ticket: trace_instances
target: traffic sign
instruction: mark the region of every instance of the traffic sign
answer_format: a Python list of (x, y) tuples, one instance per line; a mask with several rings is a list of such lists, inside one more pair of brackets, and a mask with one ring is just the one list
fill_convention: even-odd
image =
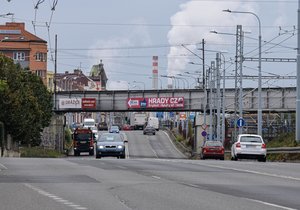
[(239, 118), (237, 121), (237, 125), (238, 127), (242, 127), (245, 126), (245, 120), (243, 118)]
[(204, 137), (207, 136), (207, 132), (206, 131), (202, 131), (201, 135)]

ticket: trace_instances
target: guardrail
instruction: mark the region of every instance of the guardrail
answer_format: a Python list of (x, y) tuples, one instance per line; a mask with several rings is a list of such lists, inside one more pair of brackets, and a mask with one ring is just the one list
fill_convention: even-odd
[(276, 148), (267, 148), (267, 154), (286, 153), (300, 153), (300, 147), (280, 147)]

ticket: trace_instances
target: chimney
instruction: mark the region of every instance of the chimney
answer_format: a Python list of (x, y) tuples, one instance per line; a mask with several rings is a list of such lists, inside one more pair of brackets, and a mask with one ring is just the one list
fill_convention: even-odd
[(158, 56), (153, 56), (152, 63), (153, 68), (152, 73), (152, 89), (158, 89)]

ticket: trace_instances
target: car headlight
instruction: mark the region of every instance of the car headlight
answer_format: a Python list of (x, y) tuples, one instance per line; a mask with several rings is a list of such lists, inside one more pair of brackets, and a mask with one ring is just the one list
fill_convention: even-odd
[(117, 147), (118, 149), (122, 149), (124, 147), (122, 145), (118, 145)]
[(104, 147), (105, 146), (101, 145), (100, 144), (99, 149), (103, 149)]

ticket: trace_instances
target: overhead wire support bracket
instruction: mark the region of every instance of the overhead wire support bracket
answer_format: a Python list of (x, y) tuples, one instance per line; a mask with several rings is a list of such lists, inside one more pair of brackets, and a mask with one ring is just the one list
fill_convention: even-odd
[[(261, 61), (266, 62), (297, 62), (297, 59), (295, 58), (261, 58)], [(256, 61), (256, 62), (260, 59), (258, 58), (244, 57), (243, 60), (246, 61)]]

